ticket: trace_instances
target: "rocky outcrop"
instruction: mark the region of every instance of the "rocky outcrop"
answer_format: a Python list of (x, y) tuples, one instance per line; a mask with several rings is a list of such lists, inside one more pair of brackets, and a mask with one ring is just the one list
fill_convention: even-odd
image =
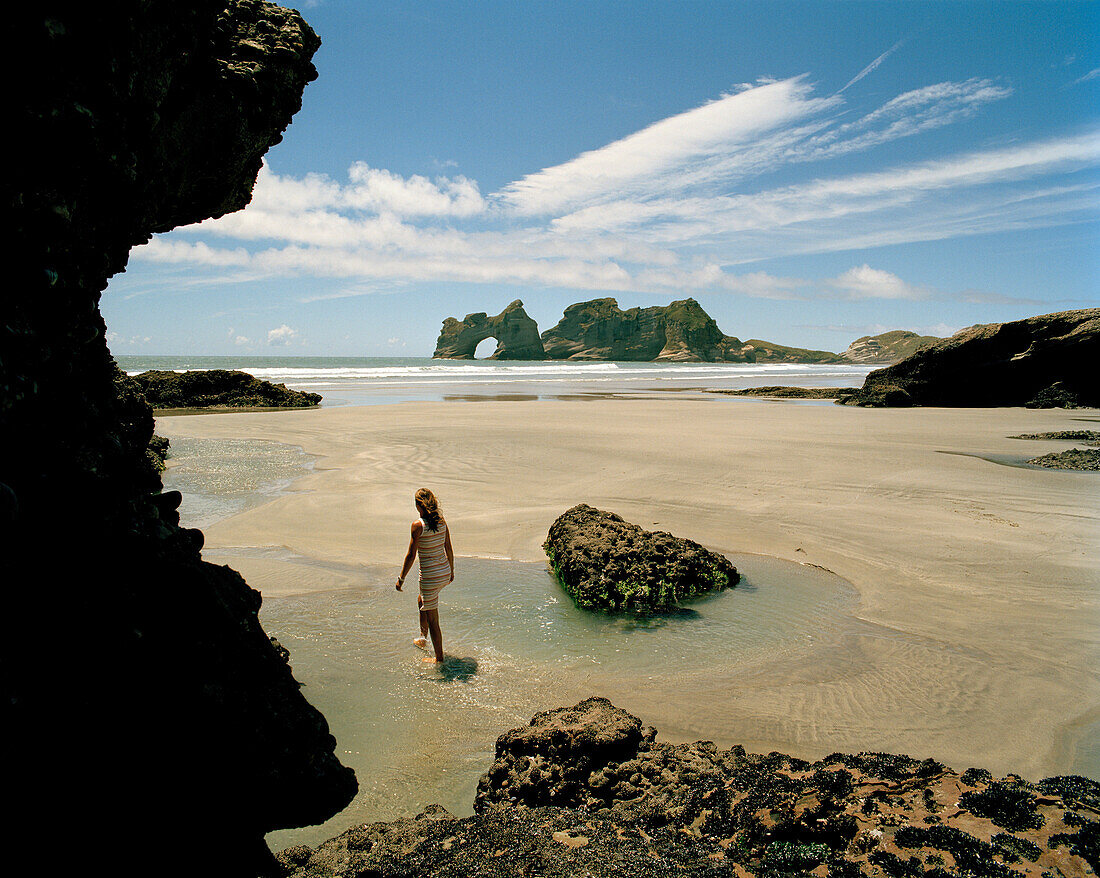
[(182, 372), (152, 370), (130, 377), (154, 409), (193, 408), (299, 408), (317, 406), (322, 398), (320, 394), (288, 389), (284, 384), (278, 384), (258, 379), (248, 373), (232, 370), (202, 370)]
[(699, 362), (775, 362), (820, 364), (896, 362), (935, 338), (900, 330), (858, 339), (842, 354), (787, 346), (756, 339), (745, 342), (721, 332), (716, 323), (693, 298), (673, 302), (669, 305), (621, 310), (614, 298), (603, 298), (569, 305), (557, 325), (538, 336), (537, 324), (525, 312), (519, 299), (494, 318), (483, 312), (468, 315), (462, 320), (446, 317), (435, 349), (434, 358), (473, 359), (478, 344), (491, 336), (499, 343), (490, 359), (505, 360), (583, 360)]
[(541, 360), (546, 358), (535, 321), (526, 314), (521, 300), (515, 300), (497, 316), (490, 317), (484, 312), (469, 314), (461, 321), (449, 316), (444, 320), (433, 357), (449, 359), (474, 359), (477, 346), (487, 338), (497, 339), (497, 347), (489, 359), (506, 360)]
[(778, 344), (757, 339), (750, 339), (745, 344), (751, 348), (754, 362), (762, 363), (769, 362), (824, 364), (833, 364), (846, 362), (842, 355), (827, 351), (797, 348)]
[(694, 299), (676, 301), (669, 305), (621, 310), (614, 298), (603, 298), (567, 306), (560, 322), (542, 334), (542, 343), (548, 358), (580, 360), (745, 362), (753, 359), (739, 340), (724, 335), (713, 320)]
[(1100, 783), (1078, 776), (1051, 777), (1033, 784), (1013, 775), (998, 779), (975, 767), (960, 774), (933, 760), (881, 753), (833, 754), (813, 763), (777, 753), (752, 755), (739, 746), (723, 750), (709, 742), (658, 744), (655, 731), (604, 699), (591, 698), (574, 706), (545, 712), (498, 739), (495, 760), (478, 784), (474, 817), (458, 819), (434, 805), (415, 819), (359, 826), (313, 850), (300, 845), (278, 855), (288, 878), (329, 878), (336, 875), (439, 876), (587, 875), (597, 877), (676, 875), (776, 878), (808, 874), (838, 878), (885, 875), (889, 878), (1039, 878), (1054, 875), (1077, 878), (1094, 875), (1100, 865), (1097, 837), (1100, 814)]
[(864, 336), (852, 342), (846, 350), (840, 353), (786, 346), (757, 339), (749, 339), (745, 344), (752, 347), (756, 362), (779, 362), (820, 364), (825, 365), (846, 363), (869, 364), (888, 364), (898, 362), (924, 346), (940, 340), (936, 337), (920, 336), (913, 332), (904, 330), (895, 330), (873, 336)]
[(1026, 460), (1028, 464), (1048, 468), (1073, 470), (1100, 471), (1100, 452), (1097, 448), (1100, 444), (1100, 431), (1088, 430), (1070, 430), (1068, 431), (1056, 431), (1037, 434), (1025, 434), (1008, 437), (1015, 439), (1045, 441), (1070, 441), (1080, 443), (1091, 447), (1084, 449), (1069, 449), (1042, 455)]
[(1070, 449), (1063, 451), (1050, 453), (1029, 459), (1027, 463), (1045, 468), (1084, 471), (1100, 471), (1100, 450), (1092, 449)]
[(1100, 308), (1050, 314), (1007, 323), (976, 326), (922, 348), (902, 362), (870, 373), (861, 389), (837, 401), (847, 404), (867, 406), (963, 406), (1080, 405), (1094, 407), (1100, 405), (1100, 383), (1095, 378), (1096, 363), (1100, 361)]
[(305, 700), (287, 664), (256, 618), (260, 598), (234, 571), (200, 559), (201, 534), (180, 528), (173, 497), (164, 497), (150, 446), (152, 410), (130, 381), (122, 381), (108, 350), (98, 301), (108, 277), (124, 268), (130, 248), (158, 232), (241, 208), (248, 200), (262, 157), (298, 110), (319, 41), (297, 13), (254, 0), (135, 0), (107, 4), (38, 3), (12, 10), (9, 37), (20, 48), (21, 72), (7, 109), (18, 170), (5, 185), (10, 250), (0, 311), (0, 579), (5, 585), (4, 635), (0, 640), (0, 724), (5, 734), (2, 773), (9, 808), (4, 867), (14, 875), (42, 871), (43, 850), (73, 856), (112, 847), (111, 873), (255, 874), (269, 858), (262, 836), (274, 828), (321, 821), (344, 806), (356, 790), (355, 776), (338, 762), (325, 718)]
[(895, 330), (873, 336), (864, 336), (854, 341), (840, 356), (843, 361), (855, 363), (874, 364), (893, 364), (911, 355), (921, 348), (942, 340), (938, 337), (928, 336), (921, 336), (913, 332), (904, 330)]
[(656, 612), (672, 610), (681, 601), (736, 585), (740, 578), (737, 570), (724, 556), (706, 549), (697, 543), (662, 532), (648, 532), (617, 515), (580, 504), (560, 515), (551, 526), (544, 547), (554, 572), (565, 589), (581, 608), (621, 612)]
[(736, 390), (719, 389), (706, 391), (724, 395), (760, 398), (799, 399), (835, 399), (846, 393), (850, 392), (852, 388), (829, 387), (819, 388), (787, 386), (776, 386), (772, 385)]

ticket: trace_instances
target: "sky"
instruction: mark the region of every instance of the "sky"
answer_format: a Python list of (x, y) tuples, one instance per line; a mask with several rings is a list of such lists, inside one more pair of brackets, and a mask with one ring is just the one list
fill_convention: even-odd
[(282, 141), (268, 152), (248, 208), (158, 236), (132, 251), (126, 272), (112, 279), (101, 302), (113, 354), (430, 357), (444, 317), (497, 313), (517, 298), (545, 332), (571, 303), (612, 296), (623, 309), (694, 297), (728, 335), (838, 352), (859, 336), (900, 328), (943, 337), (968, 326), (1100, 304), (1100, 2), (676, 2), (407, 2), (318, 0), (298, 8), (323, 40), (314, 61), (319, 73)]

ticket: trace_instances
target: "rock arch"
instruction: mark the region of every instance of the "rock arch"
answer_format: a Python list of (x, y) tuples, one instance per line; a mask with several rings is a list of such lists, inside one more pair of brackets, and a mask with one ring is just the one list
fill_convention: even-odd
[(484, 312), (469, 314), (461, 321), (449, 316), (444, 320), (433, 357), (451, 359), (474, 359), (478, 344), (489, 338), (495, 338), (498, 346), (489, 359), (526, 360), (538, 360), (547, 359), (535, 320), (525, 313), (522, 300), (515, 300), (498, 315), (490, 317)]

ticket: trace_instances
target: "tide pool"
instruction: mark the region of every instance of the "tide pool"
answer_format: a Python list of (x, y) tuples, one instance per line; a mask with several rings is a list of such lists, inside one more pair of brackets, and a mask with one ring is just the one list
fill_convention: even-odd
[(267, 599), (259, 615), (266, 631), (291, 651), (291, 664), (306, 696), (328, 719), (341, 761), (355, 769), (361, 789), (349, 807), (322, 826), (276, 832), (267, 838), (273, 851), (299, 843), (314, 845), (357, 823), (414, 815), (433, 802), (458, 815), (471, 815), (476, 782), (492, 761), (496, 736), (527, 722), (534, 713), (600, 694), (659, 728), (661, 740), (711, 739), (727, 747), (738, 710), (733, 692), (737, 679), (788, 662), (798, 663), (838, 642), (854, 626), (855, 592), (845, 581), (821, 569), (759, 556), (729, 555), (744, 577), (739, 587), (694, 602), (678, 613), (646, 618), (611, 616), (577, 609), (544, 564), (457, 558), (456, 580), (441, 593), (440, 616), (447, 659), (441, 667), (422, 661), (426, 654), (411, 643), (417, 631), (415, 573), (401, 594), (388, 582), (364, 582), (364, 588)]

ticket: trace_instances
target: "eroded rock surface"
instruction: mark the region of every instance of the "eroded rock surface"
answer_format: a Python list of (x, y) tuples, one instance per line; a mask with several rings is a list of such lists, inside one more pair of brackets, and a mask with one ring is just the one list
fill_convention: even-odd
[(449, 316), (444, 320), (433, 357), (451, 359), (474, 359), (478, 344), (489, 338), (497, 339), (497, 347), (489, 359), (506, 360), (543, 360), (546, 356), (536, 323), (524, 310), (522, 300), (515, 300), (497, 316), (490, 317), (484, 312), (469, 314), (461, 321)]
[(321, 394), (292, 390), (284, 385), (258, 379), (248, 373), (234, 370), (202, 370), (183, 372), (152, 370), (130, 377), (154, 409), (183, 408), (239, 408), (248, 407), (299, 408), (317, 406), (322, 400)]
[(681, 601), (736, 585), (740, 574), (724, 556), (706, 549), (697, 543), (662, 532), (647, 531), (615, 514), (596, 509), (586, 504), (579, 504), (559, 516), (551, 526), (544, 547), (554, 571), (564, 588), (582, 608), (622, 612), (657, 612), (671, 610)]
[(549, 359), (592, 359), (626, 361), (708, 361), (745, 362), (752, 360), (741, 341), (724, 335), (713, 320), (693, 298), (674, 302), (669, 305), (621, 310), (614, 298), (603, 298), (567, 306), (560, 322), (542, 334), (543, 346)]
[(914, 332), (903, 330), (893, 330), (879, 335), (862, 337), (856, 340), (840, 355), (842, 360), (847, 362), (871, 364), (886, 364), (895, 363), (911, 355), (921, 348), (942, 340), (938, 337), (928, 336), (921, 336)]
[(707, 741), (672, 745), (656, 742), (656, 732), (603, 698), (591, 698), (574, 706), (545, 712), (498, 738), (495, 761), (479, 783), (474, 817), (457, 819), (435, 805), (415, 819), (358, 826), (314, 849), (297, 846), (278, 856), (290, 878), (357, 875), (605, 876), (683, 875), (776, 878), (810, 873), (821, 878), (1053, 878), (1083, 878), (1097, 874), (1100, 783), (1078, 776), (1052, 777), (1033, 784), (1013, 775), (996, 779), (980, 768), (958, 773), (933, 760), (884, 753), (834, 754), (812, 763), (778, 753), (748, 754), (741, 746), (724, 750)]
[(1091, 406), (1100, 406), (1100, 382), (1095, 378), (1096, 363), (1100, 361), (1100, 308), (1055, 313), (1007, 323), (976, 326), (923, 348), (895, 365), (870, 373), (861, 389), (838, 401), (847, 404), (867, 406)]
[(176, 497), (160, 495), (150, 405), (120, 373), (107, 348), (98, 299), (110, 276), (124, 269), (130, 248), (160, 231), (241, 208), (247, 203), (263, 156), (299, 109), (319, 40), (297, 13), (255, 0), (136, 0), (106, 4), (43, 3), (12, 9), (10, 34), (25, 61), (8, 110), (19, 171), (4, 185), (12, 242), (0, 312), (0, 580), (5, 584), (4, 631), (0, 641), (0, 716), (5, 800), (13, 804), (6, 829), (5, 868), (17, 875), (58, 868), (42, 860), (110, 849), (111, 874), (253, 874), (271, 859), (262, 838), (271, 829), (321, 821), (344, 806), (356, 790), (355, 776), (338, 762), (326, 721), (304, 698), (283, 656), (273, 647), (257, 620), (260, 597), (233, 570), (201, 561), (201, 534), (179, 527)]

